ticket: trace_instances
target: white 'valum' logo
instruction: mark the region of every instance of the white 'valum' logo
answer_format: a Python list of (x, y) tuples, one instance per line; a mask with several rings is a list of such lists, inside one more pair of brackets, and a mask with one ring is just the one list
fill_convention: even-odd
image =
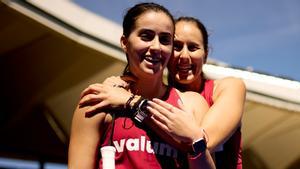
[(148, 153), (153, 153), (161, 155), (170, 157), (177, 158), (178, 153), (176, 149), (165, 143), (153, 142), (153, 147), (152, 149), (151, 142), (152, 141), (146, 140), (145, 136), (142, 136), (139, 138), (122, 139), (119, 141), (113, 141), (114, 145), (119, 153), (124, 151), (124, 148), (125, 146), (128, 151), (145, 151)]

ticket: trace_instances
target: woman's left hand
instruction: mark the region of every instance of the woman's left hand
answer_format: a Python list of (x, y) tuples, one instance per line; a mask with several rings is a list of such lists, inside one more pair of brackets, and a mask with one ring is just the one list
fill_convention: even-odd
[(202, 133), (200, 132), (200, 128), (197, 123), (192, 112), (187, 111), (183, 104), (182, 104), (181, 100), (178, 100), (178, 102), (179, 108), (175, 107), (170, 104), (159, 99), (154, 98), (152, 101), (149, 101), (149, 105), (147, 108), (149, 111), (152, 119), (155, 124), (175, 139), (185, 143), (191, 144), (194, 140), (199, 138), (202, 137)]

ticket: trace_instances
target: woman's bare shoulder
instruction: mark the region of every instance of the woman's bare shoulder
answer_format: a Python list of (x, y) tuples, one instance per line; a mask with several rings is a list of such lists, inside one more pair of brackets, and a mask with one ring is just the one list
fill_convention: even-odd
[(182, 101), (185, 104), (183, 105), (187, 105), (194, 108), (197, 107), (202, 106), (207, 107), (207, 103), (203, 96), (200, 94), (196, 92), (191, 91), (187, 91), (183, 92), (178, 91)]
[(240, 78), (229, 76), (231, 77), (227, 77), (220, 79), (214, 81), (214, 86), (216, 87), (220, 87), (233, 88), (233, 89), (237, 87), (240, 88), (245, 88), (245, 84), (243, 80)]
[(78, 105), (74, 112), (72, 122), (72, 128), (76, 128), (76, 132), (83, 130), (86, 128), (87, 130), (92, 128), (96, 129), (101, 127), (105, 123), (109, 123), (111, 120), (111, 116), (107, 113), (103, 112), (95, 114), (94, 116), (88, 117), (87, 117), (85, 113), (89, 106), (84, 107), (80, 107)]

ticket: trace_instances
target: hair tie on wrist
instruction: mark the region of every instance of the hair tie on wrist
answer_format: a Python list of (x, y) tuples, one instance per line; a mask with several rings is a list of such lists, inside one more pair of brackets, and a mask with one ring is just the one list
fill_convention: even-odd
[(131, 108), (130, 105), (131, 101), (134, 99), (135, 95), (133, 93), (127, 101), (125, 105), (124, 104), (124, 109), (127, 110), (129, 110)]

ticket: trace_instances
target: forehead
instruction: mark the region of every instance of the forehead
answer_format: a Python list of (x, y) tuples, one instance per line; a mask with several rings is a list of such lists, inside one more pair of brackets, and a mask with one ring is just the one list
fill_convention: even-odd
[(185, 39), (195, 41), (203, 41), (203, 37), (201, 32), (197, 26), (196, 23), (189, 21), (181, 21), (176, 23), (175, 34), (175, 39)]
[(149, 11), (139, 16), (136, 21), (135, 26), (136, 29), (150, 29), (155, 31), (168, 33), (173, 34), (174, 32), (174, 26), (172, 21), (170, 17), (166, 14), (160, 11)]

